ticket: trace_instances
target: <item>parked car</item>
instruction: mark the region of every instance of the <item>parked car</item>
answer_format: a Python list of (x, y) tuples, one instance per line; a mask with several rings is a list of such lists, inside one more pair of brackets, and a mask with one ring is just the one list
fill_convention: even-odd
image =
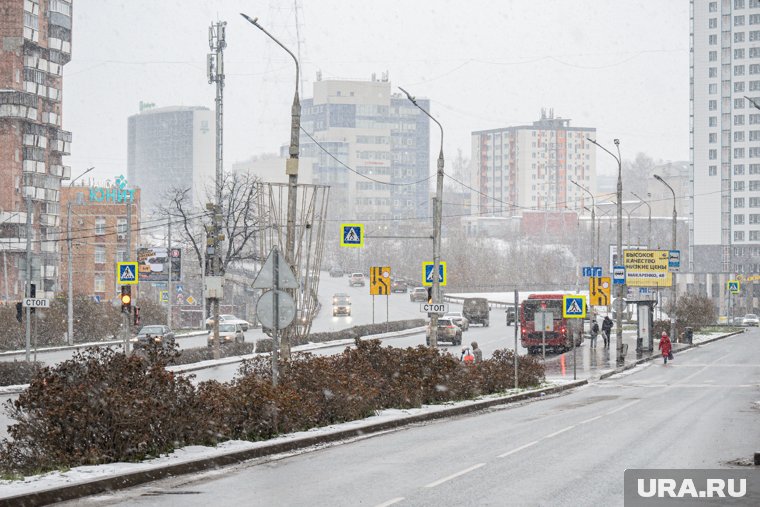
[(744, 326), (753, 326), (757, 327), (760, 326), (760, 318), (755, 314), (746, 314), (743, 318), (741, 324)]
[(332, 277), (343, 277), (344, 275), (342, 268), (338, 267), (331, 267), (329, 271), (329, 275)]
[(406, 293), (408, 289), (406, 282), (402, 280), (394, 279), (391, 283), (391, 292), (394, 293)]
[(159, 343), (165, 348), (170, 348), (174, 346), (175, 340), (175, 334), (169, 327), (162, 325), (145, 325), (140, 330), (137, 335), (130, 340), (130, 341), (135, 349), (147, 346), (150, 342)]
[(428, 302), (428, 291), (426, 287), (416, 287), (410, 291), (410, 301), (413, 302), (417, 301), (420, 302)]
[(489, 327), (490, 315), (490, 307), (486, 298), (465, 298), (463, 305), (463, 315), (469, 320), (470, 324), (480, 324), (485, 327)]
[[(221, 345), (232, 343), (244, 343), (245, 337), (243, 329), (240, 324), (220, 322), (219, 327), (219, 340)], [(206, 343), (210, 347), (214, 346), (215, 342), (215, 337), (213, 332), (210, 332)]]
[[(220, 321), (220, 325), (223, 323), (236, 324), (240, 324), (243, 330), (244, 331), (248, 331), (249, 328), (252, 327), (250, 323), (233, 315), (229, 314), (220, 314), (219, 317)], [(214, 321), (213, 315), (205, 321), (206, 329), (209, 330), (213, 327)]]
[(351, 316), (351, 301), (349, 296), (345, 295), (339, 296), (337, 294), (333, 297), (332, 310), (332, 314), (334, 317), (340, 315)]
[(363, 273), (355, 272), (350, 275), (349, 280), (349, 287), (360, 286), (365, 286), (365, 277)]
[(467, 318), (460, 312), (449, 312), (445, 314), (444, 313), (443, 318), (451, 318), (453, 322), (463, 330), (461, 331), (467, 331), (469, 328), (469, 322)]
[(514, 307), (508, 307), (505, 312), (506, 314), (506, 325), (509, 326), (515, 323), (516, 323), (516, 312)]
[[(461, 345), (462, 341), (462, 329), (450, 318), (442, 317), (438, 319), (437, 326), (437, 342), (450, 342), (454, 345)], [(426, 331), (426, 342), (429, 347), (430, 344), (431, 324), (429, 321)]]

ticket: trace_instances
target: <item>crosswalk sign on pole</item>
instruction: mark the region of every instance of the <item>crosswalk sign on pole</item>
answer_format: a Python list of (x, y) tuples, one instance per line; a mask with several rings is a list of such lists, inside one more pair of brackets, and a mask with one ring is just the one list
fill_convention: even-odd
[(364, 228), (363, 224), (349, 223), (341, 224), (341, 247), (347, 247), (360, 248), (364, 246), (364, 236), (363, 232)]
[(138, 264), (137, 262), (117, 262), (117, 284), (122, 285), (131, 285), (138, 284), (139, 277)]
[(730, 293), (735, 294), (739, 293), (740, 291), (740, 281), (736, 280), (729, 280), (728, 283), (728, 289)]
[(586, 298), (582, 295), (563, 295), (563, 318), (586, 318)]
[[(423, 277), (422, 282), (423, 286), (432, 286), (433, 282), (434, 262), (422, 262), (423, 272)], [(439, 284), (441, 287), (446, 286), (447, 282), (447, 267), (445, 261), (439, 261)]]

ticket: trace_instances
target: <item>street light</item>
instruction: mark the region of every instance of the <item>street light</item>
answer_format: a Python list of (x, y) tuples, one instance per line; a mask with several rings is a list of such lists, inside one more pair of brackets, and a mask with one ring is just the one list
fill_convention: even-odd
[(644, 200), (635, 193), (631, 192), (632, 195), (640, 200), (644, 204), (648, 207), (648, 230), (647, 245), (647, 249), (651, 248), (650, 247), (651, 239), (651, 228), (652, 222), (651, 207), (648, 202)]
[[(653, 177), (662, 183), (671, 191), (673, 198), (673, 209), (672, 232), (672, 243), (671, 250), (677, 250), (677, 219), (676, 196), (672, 187), (662, 178), (655, 173)], [(673, 314), (670, 319), (671, 320), (670, 331), (671, 341), (676, 339), (675, 331), (676, 333), (675, 324), (675, 313), (677, 298), (676, 273), (672, 272), (672, 308)]]
[[(434, 304), (441, 302), (440, 293), (440, 281), (439, 277), (440, 261), (441, 239), (442, 203), (443, 182), (444, 170), (443, 139), (443, 130), (442, 125), (423, 108), (417, 103), (416, 99), (400, 86), (399, 88), (414, 105), (439, 126), (441, 134), (441, 141), (439, 155), (437, 162), (437, 171), (436, 194), (434, 201), (434, 221), (433, 228), (434, 230), (433, 247), (432, 295)], [(430, 347), (437, 348), (437, 326), (438, 314), (432, 311), (431, 318)]]
[[(587, 140), (602, 149), (616, 160), (618, 167), (617, 192), (617, 247), (616, 249), (619, 262), (622, 262), (623, 257), (622, 246), (622, 166), (619, 147), (620, 139), (614, 139), (614, 143), (617, 148), (618, 155), (617, 156), (594, 140), (587, 137)], [(622, 336), (622, 325), (623, 297), (626, 292), (626, 284), (616, 284), (617, 290), (617, 298), (615, 299), (616, 321), (617, 361), (617, 366), (623, 366), (625, 354), (624, 355)]]
[[(295, 230), (296, 208), (299, 161), (299, 142), (301, 109), (298, 90), (300, 77), (300, 69), (298, 60), (295, 55), (278, 40), (258, 23), (258, 18), (251, 18), (245, 14), (240, 13), (242, 17), (259, 29), (291, 56), (296, 66), (295, 90), (291, 113), (291, 131), (289, 151), (289, 158), (286, 163), (286, 173), (288, 177), (288, 199), (285, 259), (292, 268), (295, 258)], [(277, 342), (273, 347), (272, 357), (273, 373), (273, 384), (277, 385)], [(290, 357), (290, 349), (289, 336), (287, 332), (282, 335), (282, 354), (286, 357)]]
[(597, 261), (598, 251), (596, 251), (596, 256), (594, 249), (595, 242), (594, 238), (595, 214), (595, 200), (593, 195), (588, 188), (581, 185), (575, 181), (569, 178), (569, 181), (584, 191), (590, 196), (592, 201), (591, 214), (591, 218), (592, 222), (591, 227), (591, 238), (592, 260), (592, 266), (597, 266)]
[[(68, 345), (73, 345), (73, 298), (72, 255), (71, 220), (72, 208), (71, 193), (67, 205), (67, 233), (68, 273), (68, 293), (67, 316), (67, 337)], [(69, 186), (70, 188), (75, 181), (82, 177), (94, 169), (94, 166), (87, 169), (77, 177), (70, 181)]]

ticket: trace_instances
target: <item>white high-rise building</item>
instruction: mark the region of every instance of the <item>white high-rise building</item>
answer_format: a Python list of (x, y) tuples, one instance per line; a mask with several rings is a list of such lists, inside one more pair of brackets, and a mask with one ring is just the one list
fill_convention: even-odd
[[(692, 184), (690, 214), (690, 284), (715, 298), (725, 311), (725, 280), (738, 275), (744, 277), (760, 272), (760, 112), (747, 97), (760, 104), (760, 0), (691, 0), (691, 174)], [(742, 307), (756, 307), (750, 288), (739, 299)]]
[(154, 109), (148, 108), (128, 118), (128, 180), (130, 187), (141, 188), (141, 208), (143, 216), (149, 217), (163, 201), (166, 192), (174, 188), (191, 188), (193, 203), (203, 202), (206, 187), (213, 188), (215, 173), (215, 124), (213, 111), (205, 107), (192, 107), (177, 106)]

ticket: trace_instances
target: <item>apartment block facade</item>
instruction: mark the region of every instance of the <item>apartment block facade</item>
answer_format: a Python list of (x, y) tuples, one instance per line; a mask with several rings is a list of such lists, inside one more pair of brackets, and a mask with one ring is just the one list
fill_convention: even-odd
[(166, 193), (174, 189), (191, 189), (192, 203), (205, 202), (207, 187), (213, 192), (215, 172), (215, 124), (213, 111), (205, 107), (189, 107), (181, 106), (154, 108), (150, 105), (141, 104), (141, 113), (128, 117), (128, 157), (127, 178), (131, 185), (141, 189), (141, 212), (144, 217), (151, 217), (165, 201)]
[[(416, 218), (429, 216), (429, 190), (430, 162), (429, 119), (404, 96), (391, 92), (391, 84), (385, 74), (379, 80), (373, 75), (371, 80), (321, 80), (320, 75), (313, 85), (313, 97), (302, 101), (301, 125), (314, 140), (302, 133), (300, 138), (301, 156), (313, 159), (312, 183), (331, 186), (329, 216), (333, 218), (373, 220)], [(427, 99), (418, 99), (419, 105), (429, 111), (430, 104)], [(319, 147), (317, 141), (329, 154)]]
[[(25, 294), (27, 236), (31, 241), (31, 283), (35, 284), (37, 297), (51, 298), (60, 290), (58, 271), (61, 248), (61, 221), (60, 198), (61, 181), (71, 179), (71, 170), (62, 160), (69, 154), (72, 134), (63, 129), (62, 112), (63, 67), (71, 58), (72, 32), (72, 2), (68, 0), (0, 0), (0, 249), (2, 253), (2, 267), (0, 271), (0, 292), (5, 300), (17, 300)], [(27, 227), (27, 203), (31, 203), (31, 227)]]
[(543, 110), (540, 119), (529, 125), (516, 126), (472, 132), (470, 186), (476, 190), (472, 192), (472, 214), (480, 216), (499, 216), (506, 217), (520, 215), (526, 210), (543, 211), (555, 211), (570, 208), (582, 211), (583, 206), (591, 207), (591, 199), (584, 191), (571, 183), (571, 179), (588, 189), (592, 193), (596, 194), (596, 147), (586, 139), (595, 138), (596, 128), (572, 127), (569, 119), (555, 118), (553, 113)]
[[(724, 311), (728, 298), (725, 289), (726, 280), (734, 277), (747, 278), (760, 274), (760, 109), (760, 0), (691, 0), (691, 119), (691, 149), (690, 270), (694, 275), (689, 279), (693, 286), (713, 296)], [(738, 299), (743, 312), (758, 308), (759, 287), (748, 283)]]

